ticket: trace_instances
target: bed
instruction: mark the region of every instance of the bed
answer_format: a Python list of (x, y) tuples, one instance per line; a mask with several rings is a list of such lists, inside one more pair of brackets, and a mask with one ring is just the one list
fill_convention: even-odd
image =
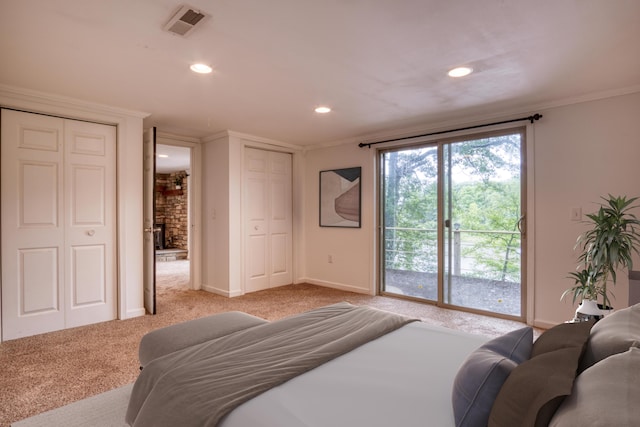
[[(549, 330), (534, 342), (531, 327), (524, 327), (493, 339), (435, 326), (370, 308), (340, 303), (271, 323), (246, 318), (246, 322), (226, 322), (239, 330), (197, 328), (215, 336), (189, 344), (183, 331), (193, 325), (180, 325), (181, 349), (161, 348), (160, 355), (151, 357), (144, 347), (146, 363), (135, 385), (127, 413), (127, 422), (134, 427), (176, 425), (236, 427), (259, 426), (297, 427), (304, 426), (508, 426), (639, 425), (640, 411), (630, 402), (640, 402), (640, 334), (640, 305), (619, 311), (597, 323), (563, 324)], [(309, 352), (317, 359), (312, 365), (298, 361), (298, 352), (287, 344), (298, 339), (306, 346), (312, 337), (326, 335), (317, 325), (323, 323), (327, 311), (357, 317), (326, 320), (331, 331), (349, 326), (344, 324), (374, 325), (362, 340), (351, 330), (340, 330)], [(268, 378), (252, 377), (252, 366), (267, 373)], [(257, 389), (247, 395), (241, 390), (224, 388), (244, 382), (239, 388)], [(272, 372), (286, 372), (285, 379), (273, 379)], [(291, 339), (284, 333), (293, 329), (300, 337)], [(214, 416), (215, 406), (228, 408)], [(255, 347), (263, 342), (272, 343), (265, 349)], [(276, 358), (262, 367), (265, 356)], [(301, 372), (291, 372), (290, 360), (296, 360), (293, 366)], [(336, 337), (349, 337), (336, 346)], [(154, 337), (162, 343), (164, 330)], [(328, 355), (327, 346), (339, 350)], [(620, 409), (614, 413), (608, 409), (612, 406)]]

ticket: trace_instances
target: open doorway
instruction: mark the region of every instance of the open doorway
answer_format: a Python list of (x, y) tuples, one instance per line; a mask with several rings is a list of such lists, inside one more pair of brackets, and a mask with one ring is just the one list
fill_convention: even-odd
[(156, 144), (156, 169), (154, 185), (155, 204), (154, 221), (155, 268), (157, 296), (160, 304), (162, 295), (168, 292), (180, 291), (191, 289), (191, 256), (190, 252), (191, 208), (190, 194), (191, 182), (191, 149), (187, 147)]

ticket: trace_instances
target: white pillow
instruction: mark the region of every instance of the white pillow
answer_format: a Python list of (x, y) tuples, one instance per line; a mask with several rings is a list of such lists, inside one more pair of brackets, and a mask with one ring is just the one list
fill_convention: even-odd
[(606, 358), (612, 355), (624, 352), (630, 348), (634, 342), (640, 342), (640, 303), (636, 305), (617, 311), (607, 316), (600, 320), (592, 327), (589, 340), (580, 367), (581, 371)]
[(575, 380), (572, 392), (560, 406), (551, 420), (549, 427), (630, 427), (639, 425), (640, 415), (640, 348), (632, 347), (625, 352), (610, 356), (592, 366), (580, 374)]

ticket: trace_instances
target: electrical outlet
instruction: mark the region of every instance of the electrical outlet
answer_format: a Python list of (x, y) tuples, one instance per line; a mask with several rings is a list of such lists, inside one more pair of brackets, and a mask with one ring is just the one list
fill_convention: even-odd
[(582, 212), (580, 207), (573, 207), (571, 210), (571, 220), (574, 221), (580, 221), (582, 218)]

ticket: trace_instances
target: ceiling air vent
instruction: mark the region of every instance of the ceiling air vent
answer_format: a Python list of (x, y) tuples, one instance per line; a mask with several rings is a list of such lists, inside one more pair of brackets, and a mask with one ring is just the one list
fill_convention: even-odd
[(179, 9), (164, 26), (164, 30), (183, 37), (187, 36), (195, 28), (196, 24), (203, 22), (209, 17), (209, 15), (190, 6), (184, 5), (179, 8)]

